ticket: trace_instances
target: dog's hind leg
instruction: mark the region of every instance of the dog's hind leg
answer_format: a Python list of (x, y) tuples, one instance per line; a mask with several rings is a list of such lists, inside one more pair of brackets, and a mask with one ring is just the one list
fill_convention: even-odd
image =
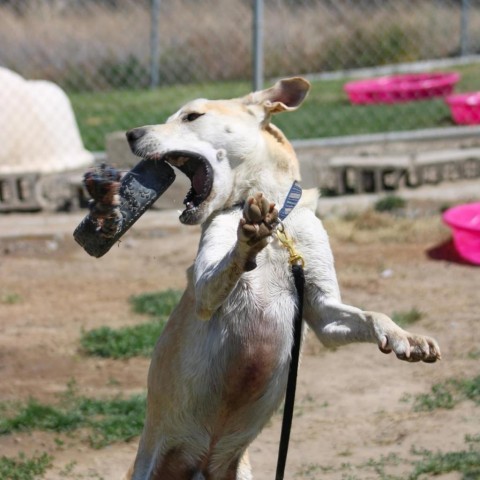
[(380, 350), (384, 353), (394, 352), (399, 359), (411, 362), (422, 361), (431, 363), (441, 358), (440, 349), (436, 341), (428, 336), (413, 334), (404, 330), (393, 322), (388, 316), (378, 312), (363, 311), (355, 307), (343, 304), (336, 300), (323, 299), (314, 303), (310, 301), (305, 310), (305, 317), (309, 325), (314, 331), (319, 339), (325, 346), (333, 347), (355, 342), (366, 342), (377, 343)]
[(230, 464), (226, 472), (222, 474), (218, 475), (213, 474), (211, 479), (209, 476), (208, 480), (251, 480), (253, 479), (250, 462), (249, 463), (248, 451), (245, 451), (243, 455), (239, 459), (238, 457), (233, 461)]
[(134, 464), (132, 463), (127, 472), (123, 478), (123, 480), (131, 480), (133, 475)]
[(232, 463), (231, 467), (229, 468), (229, 472), (225, 480), (251, 480), (253, 479), (251, 471), (251, 467), (248, 455), (248, 451), (245, 451), (241, 458)]
[(204, 474), (200, 472), (195, 472), (197, 473), (194, 473), (192, 478), (190, 479), (193, 480), (206, 480)]
[(240, 460), (237, 471), (235, 480), (252, 480), (253, 478), (251, 470), (251, 467), (248, 454), (248, 451), (246, 451)]

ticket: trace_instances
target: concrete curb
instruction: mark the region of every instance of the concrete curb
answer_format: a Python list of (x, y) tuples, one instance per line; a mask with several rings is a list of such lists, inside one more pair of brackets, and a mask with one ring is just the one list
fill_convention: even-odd
[[(73, 236), (73, 231), (87, 213), (87, 210), (73, 213), (28, 213), (0, 215), (0, 239), (10, 239), (30, 237), (62, 237)], [(416, 189), (403, 189), (391, 193), (410, 201), (449, 205), (476, 201), (480, 200), (480, 180), (454, 182), (434, 186), (427, 186)], [(321, 218), (363, 211), (373, 206), (375, 202), (387, 194), (367, 194), (363, 195), (349, 195), (334, 197), (320, 197), (317, 213)], [(181, 224), (178, 219), (179, 211), (172, 209), (164, 210), (151, 210), (145, 213), (132, 228), (133, 231), (145, 231), (157, 229), (178, 233), (193, 228)]]

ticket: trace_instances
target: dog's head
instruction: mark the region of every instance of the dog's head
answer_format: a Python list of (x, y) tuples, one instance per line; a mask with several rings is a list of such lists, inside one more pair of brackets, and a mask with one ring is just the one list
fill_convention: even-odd
[[(269, 123), (273, 114), (294, 110), (301, 105), (311, 85), (301, 77), (280, 80), (271, 88), (251, 93), (244, 97), (228, 100), (215, 100), (199, 99), (189, 102), (167, 120), (165, 124), (140, 127), (126, 133), (132, 152), (146, 159), (157, 161), (166, 161), (178, 168), (190, 178), (192, 185), (184, 201), (186, 207), (179, 218), (183, 223), (192, 224), (201, 223), (214, 211), (225, 207), (232, 198), (234, 176), (230, 164), (234, 167), (245, 164), (245, 168), (254, 168), (253, 175), (261, 174), (260, 170), (271, 172), (280, 166), (281, 174), (290, 180), (299, 178), (298, 162), (289, 143), (278, 128)], [(264, 162), (264, 166), (257, 172), (255, 167)]]

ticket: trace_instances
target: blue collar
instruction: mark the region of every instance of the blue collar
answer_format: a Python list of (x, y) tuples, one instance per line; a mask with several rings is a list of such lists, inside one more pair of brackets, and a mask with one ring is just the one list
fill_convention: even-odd
[(302, 195), (302, 189), (299, 183), (295, 180), (292, 185), (284, 203), (283, 207), (279, 210), (278, 218), (282, 221), (288, 216), (298, 203)]

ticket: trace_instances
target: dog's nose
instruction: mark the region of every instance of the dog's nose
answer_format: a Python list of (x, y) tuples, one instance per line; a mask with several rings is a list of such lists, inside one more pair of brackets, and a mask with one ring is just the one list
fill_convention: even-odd
[(126, 136), (129, 143), (133, 143), (141, 138), (146, 134), (147, 130), (142, 127), (138, 127), (140, 128), (135, 128), (130, 130), (126, 132)]

